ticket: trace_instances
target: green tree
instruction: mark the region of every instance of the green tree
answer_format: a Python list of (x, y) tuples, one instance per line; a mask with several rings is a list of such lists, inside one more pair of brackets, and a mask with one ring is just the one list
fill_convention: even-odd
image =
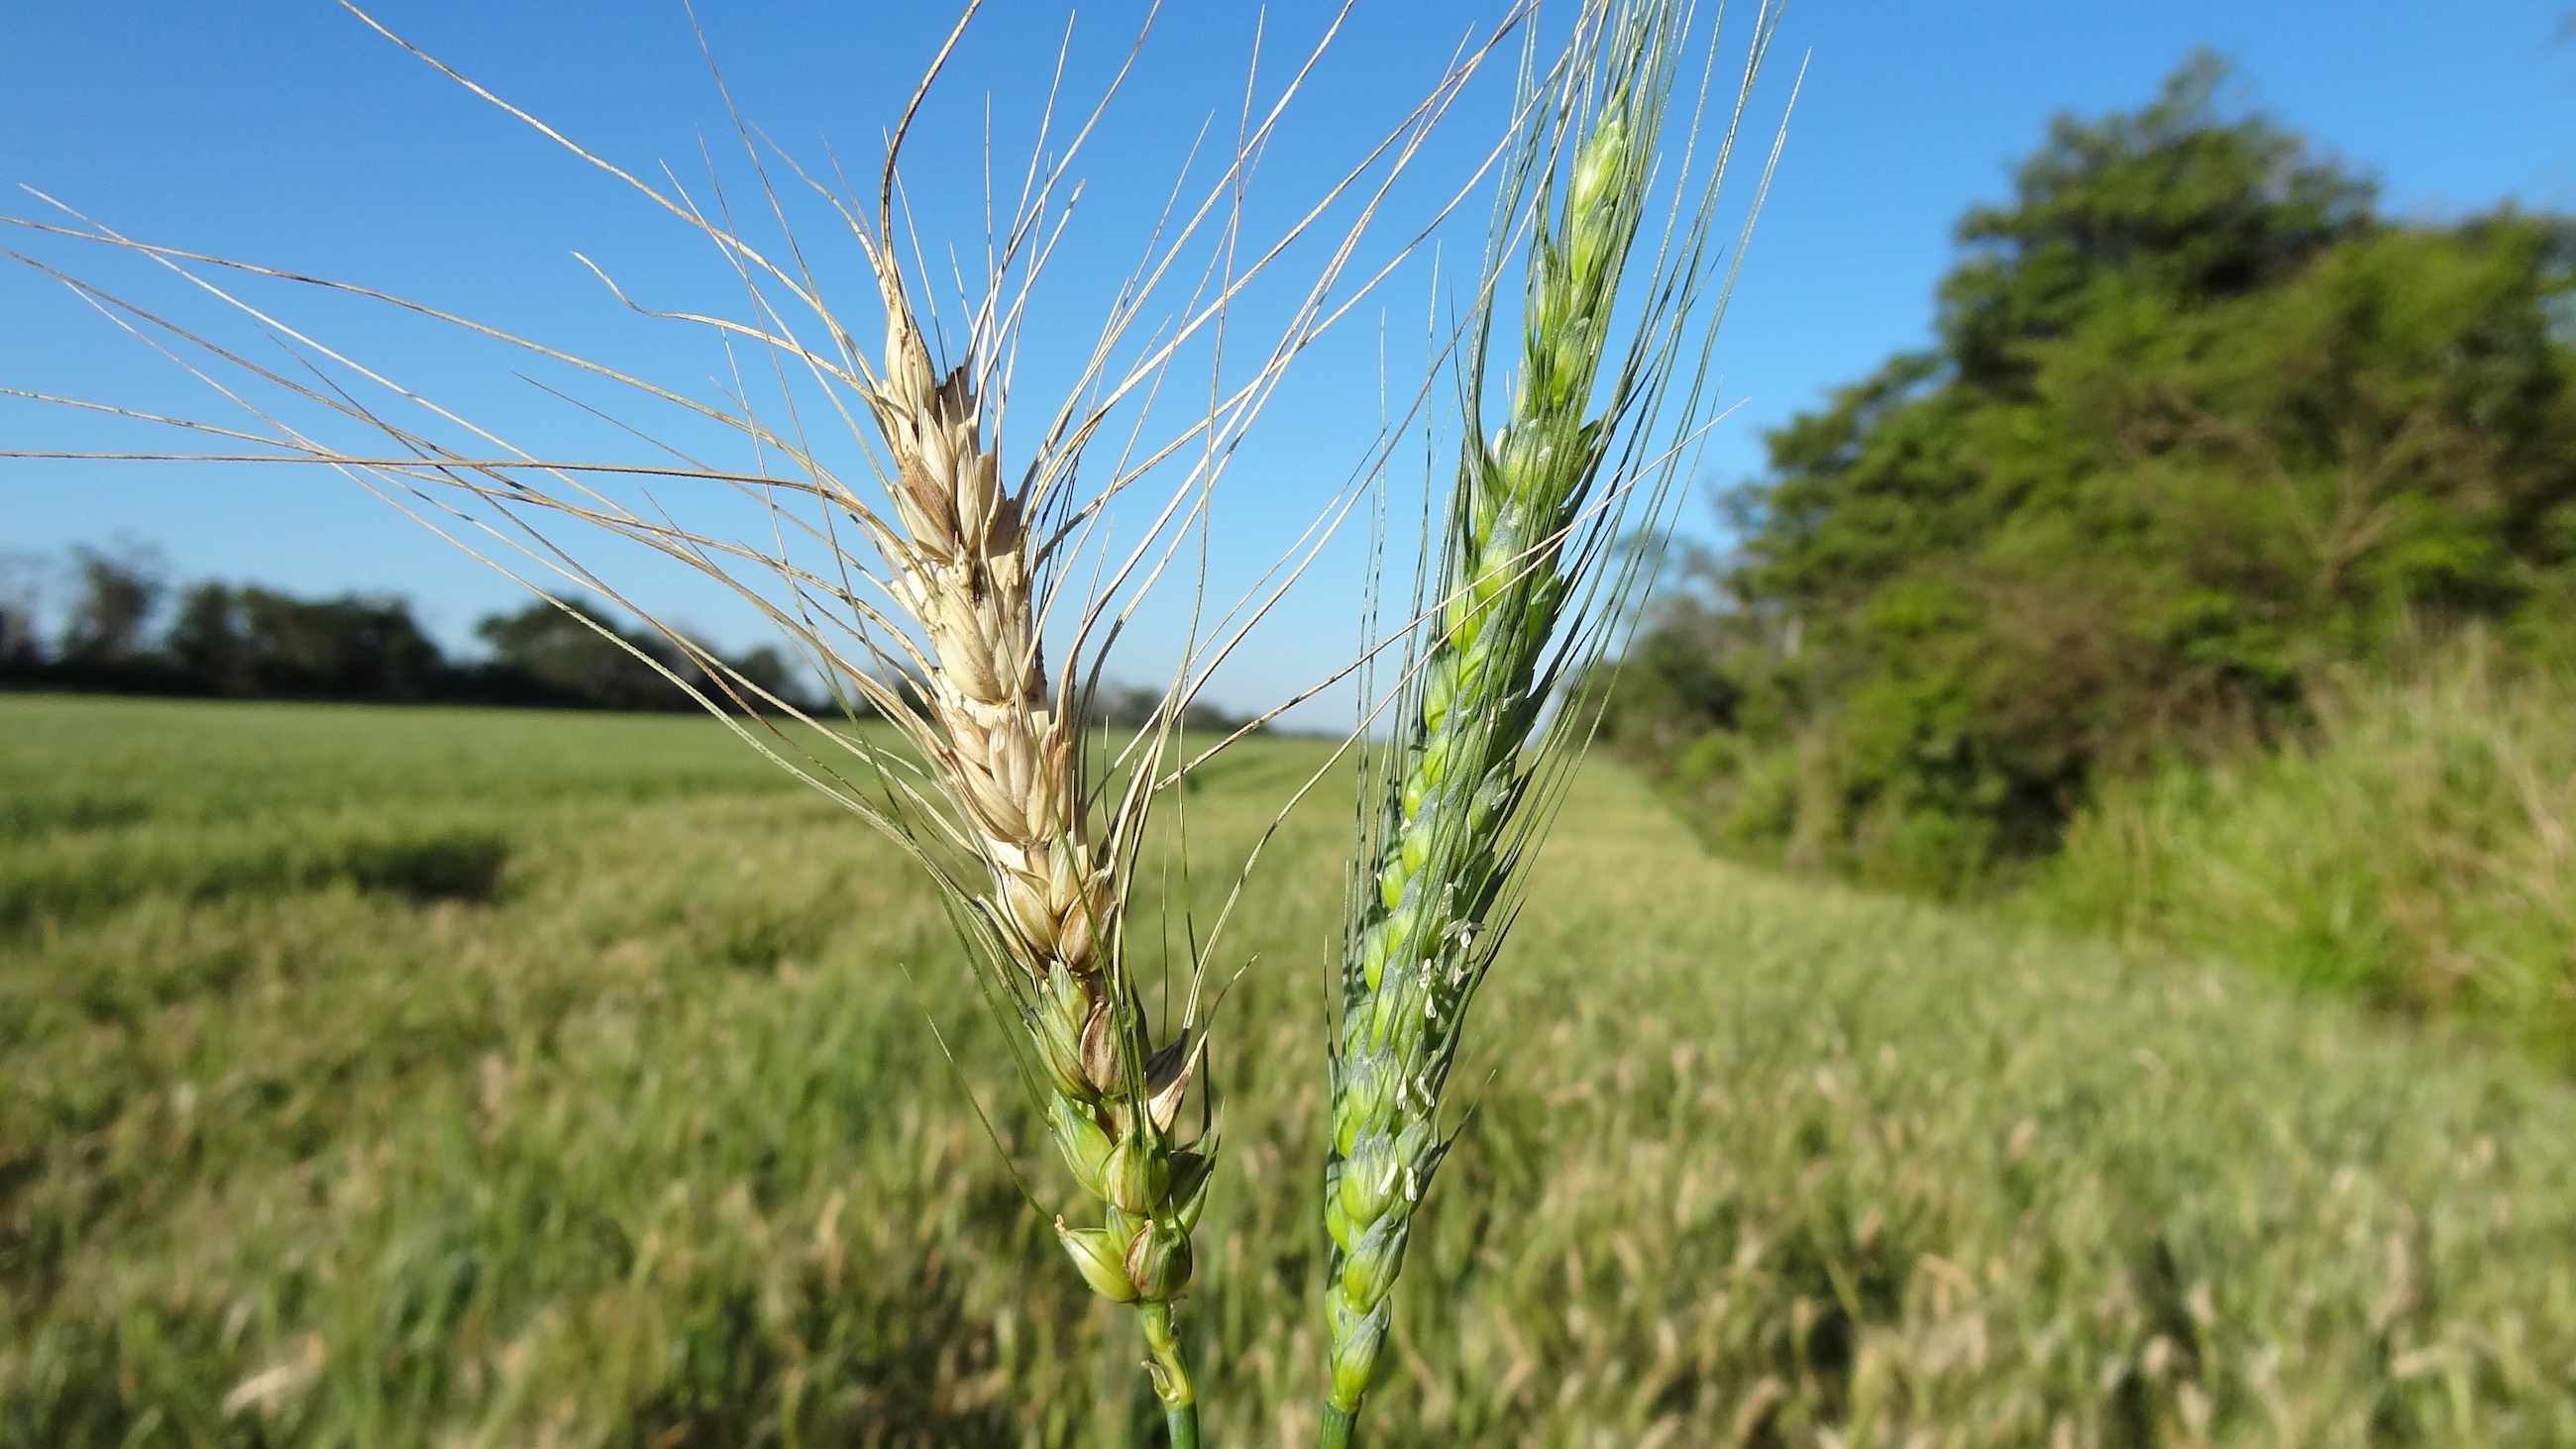
[(437, 697), (448, 669), (440, 650), (412, 617), (408, 603), (398, 598), (354, 595), (308, 600), (251, 585), (230, 591), (249, 677), (260, 693), (409, 702)]
[(1633, 654), (1643, 680), (1613, 735), (1649, 739), (1719, 836), (1761, 853), (1916, 888), (1958, 892), (2053, 846), (2070, 813), (2102, 779), (2135, 771), (2157, 752), (2294, 724), (2320, 666), (2379, 655), (2426, 620), (2503, 619), (2528, 637), (2564, 639), (2576, 550), (2576, 408), (2566, 336), (2571, 231), (2562, 219), (2504, 211), (2445, 225), (2398, 225), (2374, 213), (2370, 188), (2267, 119), (2220, 114), (2221, 65), (2198, 56), (2136, 114), (2056, 121), (2004, 204), (1972, 208), (1958, 228), (1966, 255), (1942, 282), (1936, 345), (1898, 356), (1768, 435), (1769, 471), (1727, 501), (1739, 543), (1684, 611), (1668, 611)]
[(33, 669), (43, 662), (44, 651), (39, 622), (40, 577), (44, 567), (42, 559), (23, 553), (0, 553), (0, 671), (15, 672)]
[(694, 669), (658, 634), (631, 634), (619, 628), (605, 609), (589, 600), (570, 598), (562, 606), (540, 599), (515, 612), (489, 615), (476, 624), (476, 635), (491, 649), (495, 662), (559, 702), (617, 709), (658, 709), (668, 707), (673, 696), (669, 684), (648, 660), (688, 678)]
[(66, 662), (89, 667), (131, 665), (145, 654), (150, 620), (166, 590), (161, 560), (148, 550), (128, 546), (115, 554), (87, 547), (73, 549), (75, 592), (58, 651)]
[[(761, 645), (726, 661), (732, 672), (745, 682), (770, 696), (801, 708), (810, 707), (806, 687), (789, 658), (774, 646)], [(746, 700), (757, 705), (762, 703), (757, 696), (746, 693)]]
[(583, 598), (568, 598), (562, 607), (541, 599), (517, 611), (487, 616), (478, 622), (475, 633), (492, 651), (494, 669), (486, 677), (490, 691), (504, 698), (624, 710), (692, 709), (689, 699), (672, 689), (664, 670), (711, 697), (762, 711), (773, 710), (772, 699), (808, 712), (816, 708), (809, 680), (793, 661), (774, 646), (758, 646), (742, 654), (704, 662), (683, 652), (660, 632), (623, 628), (605, 607)]
[(258, 684), (252, 669), (252, 653), (234, 588), (212, 580), (192, 584), (182, 591), (164, 646), (173, 664), (192, 682), (214, 693), (237, 697), (257, 693)]

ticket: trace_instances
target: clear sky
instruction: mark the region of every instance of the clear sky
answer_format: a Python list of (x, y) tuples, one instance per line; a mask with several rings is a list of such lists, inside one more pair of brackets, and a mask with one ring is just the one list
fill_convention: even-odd
[[(1997, 198), (2053, 112), (2134, 108), (2195, 45), (2211, 46), (2240, 67), (2231, 104), (2268, 111), (2380, 181), (2392, 212), (2440, 218), (2498, 203), (2576, 210), (2576, 46), (2562, 42), (2559, 0), (2436, 5), (2315, 1), (1933, 5), (1795, 0), (1754, 115), (1767, 128), (1803, 52), (1813, 64), (1719, 350), (1726, 401), (1742, 403), (1702, 459), (1702, 485), (1736, 481), (1759, 467), (1759, 432), (1924, 335), (1953, 220), (1972, 201)], [(134, 237), (382, 286), (715, 397), (724, 356), (697, 330), (631, 316), (569, 254), (581, 249), (646, 302), (741, 314), (742, 292), (701, 237), (461, 90), (330, 4), (27, 6), (0, 41), (0, 181), (33, 184)], [(473, 618), (525, 595), (347, 482), (321, 470), (0, 461), (0, 553), (125, 537), (158, 546), (178, 574), (264, 581), (306, 593), (385, 588), (410, 594), (441, 638), (462, 645)], [(382, 0), (379, 19), (614, 160), (648, 174), (665, 161), (703, 197), (708, 143), (738, 210), (754, 203), (751, 179), (680, 4)], [(1109, 286), (1129, 269), (1201, 123), (1232, 128), (1258, 11), (1226, 0), (1172, 0), (1078, 171), (1089, 185), (1031, 317), (1021, 405), (1069, 373)], [(697, 14), (745, 116), (806, 162), (872, 175), (882, 133), (950, 18), (937, 3), (702, 4)], [(1376, 424), (1380, 351), (1400, 384), (1434, 294), (1426, 251), (1308, 357), (1247, 440), (1219, 492), (1207, 566), (1215, 586), (1247, 584), (1347, 476)], [(1274, 233), (1426, 87), (1459, 39), (1500, 0), (1364, 0), (1262, 161), (1245, 235)], [(993, 0), (975, 25), (906, 162), (927, 247), (981, 251), (982, 120), (990, 103), (998, 169), (1015, 178), (1065, 22), (1058, 0)], [(254, 294), (301, 328), (540, 454), (643, 459), (645, 446), (512, 377), (512, 356), (366, 306), (276, 288)], [(0, 266), (0, 383), (215, 419), (223, 403), (28, 266)], [(1214, 691), (1238, 709), (1274, 701), (1349, 654), (1368, 556), (1356, 528), (1331, 550)], [(1362, 249), (1379, 258), (1496, 134), (1506, 98), (1499, 75), (1466, 95)], [(610, 577), (734, 648), (764, 637), (754, 612), (607, 551)], [(21, 234), (0, 241), (200, 321), (222, 313), (134, 260)], [(0, 398), (0, 436), (23, 448), (110, 448), (139, 441), (130, 427)], [(1141, 5), (1111, 0), (1081, 10), (1067, 94), (1087, 97), (1124, 52)], [(1258, 91), (1265, 101), (1323, 21), (1320, 4), (1272, 6)], [(1147, 679), (1169, 667), (1178, 623), (1160, 615), (1138, 631), (1112, 672)], [(831, 286), (860, 285), (845, 241), (808, 205), (794, 217)], [(1281, 313), (1268, 292), (1246, 302), (1238, 350)], [(656, 495), (687, 522), (700, 498), (664, 487)], [(221, 335), (249, 350), (267, 346), (236, 316)], [(12, 192), (0, 213), (38, 217), (44, 204)], [(759, 524), (707, 502), (714, 527)], [(1691, 504), (1682, 527), (1707, 537), (1707, 509)], [(718, 441), (681, 426), (668, 435), (690, 447)]]

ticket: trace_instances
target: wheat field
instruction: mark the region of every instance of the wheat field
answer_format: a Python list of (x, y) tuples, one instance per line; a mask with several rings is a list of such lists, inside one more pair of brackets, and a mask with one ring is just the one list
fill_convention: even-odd
[[(92, 700), (0, 697), (0, 1441), (13, 1445), (1151, 1444), (1161, 1424), (1126, 1324), (1068, 1273), (1047, 1222), (1071, 1191), (1012, 1082), (936, 898), (880, 838), (703, 719)], [(2227, 966), (2155, 960), (1927, 908), (1774, 880), (1710, 862), (1638, 783), (1599, 764), (1577, 782), (1455, 1083), (1473, 1112), (1419, 1226), (1370, 1426), (1375, 1444), (2566, 1445), (2576, 1426), (2576, 1090), (2512, 1055), (2401, 1030)], [(1213, 1443), (1291, 1443), (1317, 1427), (1323, 1035), (1352, 820), (1347, 786), (1330, 780), (1271, 843), (1211, 977), (1235, 982), (1216, 1019), (1228, 1153), (1203, 1227), (1188, 1319)], [(1328, 746), (1267, 739), (1228, 755), (1180, 793), (1192, 855), (1141, 868), (1130, 945), (1148, 961), (1188, 951), (1255, 836)]]

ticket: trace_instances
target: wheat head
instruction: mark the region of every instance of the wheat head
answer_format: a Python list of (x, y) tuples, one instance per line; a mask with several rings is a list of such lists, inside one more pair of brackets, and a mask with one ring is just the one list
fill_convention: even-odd
[[(1496, 956), (1522, 862), (1551, 809), (1550, 787), (1588, 725), (1578, 701), (1541, 728), (1552, 686), (1588, 674), (1637, 575), (1607, 569), (1610, 540), (1630, 497), (1643, 492), (1650, 534), (1659, 525), (1673, 460), (1637, 451), (1663, 402), (1678, 391), (1686, 424), (1721, 304), (1686, 324), (1712, 256), (1707, 233), (1723, 152), (1693, 209), (1680, 199), (1651, 271), (1647, 313), (1624, 348), (1613, 348), (1614, 308), (1642, 224), (1689, 11), (1665, 0), (1592, 0), (1527, 146), (1534, 227), (1526, 265), (1519, 354), (1505, 421), (1486, 438), (1476, 420), (1483, 343), (1471, 364), (1466, 435), (1416, 678), (1408, 690), (1343, 956), (1341, 1016), (1333, 1045), (1323, 1217), (1331, 1243), (1326, 1444), (1346, 1443), (1377, 1373), (1414, 1215), (1448, 1146), (1439, 1113), (1471, 1000)], [(1746, 88), (1771, 31), (1768, 11), (1760, 18)], [(1495, 264), (1490, 264), (1479, 329), (1490, 328)]]

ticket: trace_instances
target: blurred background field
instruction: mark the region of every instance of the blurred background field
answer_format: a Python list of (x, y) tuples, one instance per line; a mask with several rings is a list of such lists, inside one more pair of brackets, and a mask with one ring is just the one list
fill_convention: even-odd
[[(1114, 1312), (1079, 1290), (1045, 1228), (1061, 1184), (1007, 1085), (935, 901), (876, 837), (704, 720), (536, 712), (17, 698), (0, 699), (0, 1296), (0, 1439), (13, 1444), (1130, 1444), (1151, 1415)], [(1485, 1015), (1470, 1118), (1404, 1282), (1402, 1360), (1378, 1410), (1386, 1443), (2559, 1445), (2576, 1440), (2576, 1090), (2550, 1069), (2252, 974), (1715, 863), (1640, 781), (1605, 763), (1579, 781)], [(1330, 781), (1275, 839), (1219, 972), (1244, 971), (1217, 1021), (1229, 1150), (1192, 1311), (1217, 1443), (1292, 1442), (1320, 1368), (1311, 1314), (1323, 995), (1348, 835), (1347, 797)], [(1142, 919), (1174, 949), (1323, 744), (1261, 739), (1185, 793), (1195, 872), (1146, 871)], [(981, 1099), (1040, 1202), (1031, 1208), (968, 1101)], [(971, 1064), (961, 1082), (924, 1022)]]

